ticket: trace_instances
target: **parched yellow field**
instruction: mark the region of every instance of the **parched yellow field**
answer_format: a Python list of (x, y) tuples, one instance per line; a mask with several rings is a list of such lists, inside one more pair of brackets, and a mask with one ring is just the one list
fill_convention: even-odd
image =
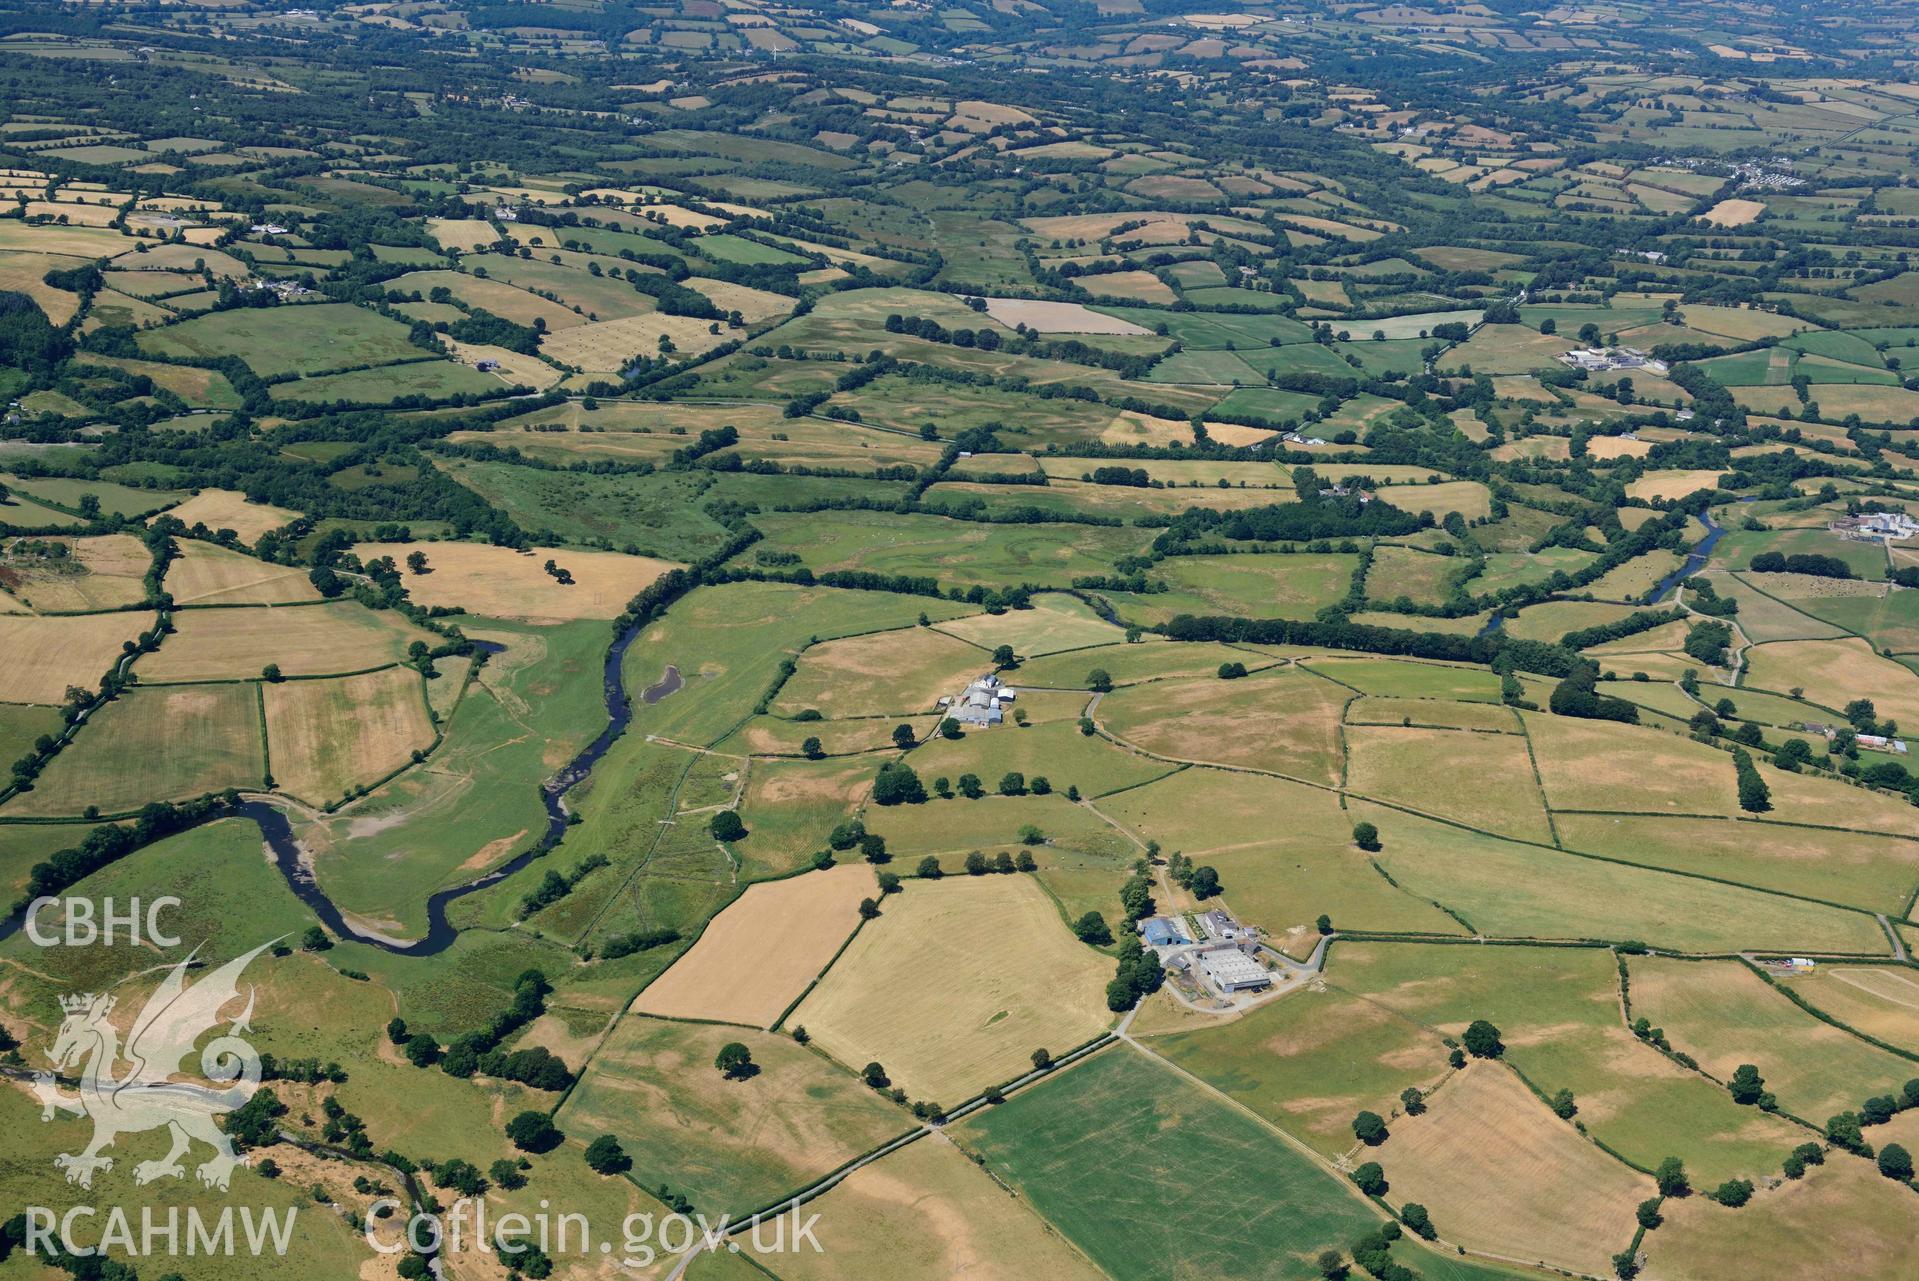
[(233, 529), (244, 541), (253, 542), (263, 534), (291, 522), (299, 513), (268, 505), (248, 502), (242, 493), (216, 489), (203, 489), (196, 495), (168, 510), (166, 514), (178, 518), (190, 528), (199, 523), (212, 530)]
[(1103, 1275), (1033, 1210), (972, 1161), (942, 1135), (936, 1134), (864, 1167), (807, 1208), (821, 1217), (815, 1234), (823, 1250), (782, 1253), (767, 1261), (778, 1264), (783, 1281), (864, 1281), (881, 1276), (897, 1281), (1030, 1281), (1100, 1281)]
[[(64, 562), (35, 559), (14, 562), (9, 568), (22, 570), (24, 581), (11, 593), (39, 612), (71, 612), (113, 609), (142, 601), (145, 595), (143, 580), (153, 557), (140, 540), (124, 533), (68, 539), (42, 540), (63, 543), (70, 553)], [(56, 571), (51, 566), (65, 564), (66, 572)]]
[[(424, 606), (457, 606), (488, 617), (567, 621), (579, 618), (616, 618), (637, 593), (677, 565), (671, 562), (619, 553), (578, 549), (534, 548), (525, 552), (486, 544), (457, 542), (365, 543), (352, 550), (364, 560), (390, 555), (402, 568), (413, 551), (427, 555), (428, 573), (417, 574), (401, 569), (411, 599)], [(543, 568), (550, 558), (574, 576), (573, 585), (563, 585)]]
[(858, 924), (857, 903), (876, 892), (874, 876), (865, 864), (846, 864), (822, 871), (753, 886), (710, 923), (695, 945), (637, 997), (630, 1008), (635, 1013), (768, 1027), (808, 987)]
[(1509, 1068), (1494, 1062), (1476, 1062), (1453, 1077), (1430, 1099), (1425, 1115), (1394, 1119), (1388, 1140), (1371, 1156), (1384, 1166), (1394, 1201), (1425, 1204), (1443, 1237), (1458, 1244), (1594, 1275), (1608, 1272), (1610, 1258), (1633, 1238), (1635, 1205), (1655, 1192), (1650, 1180), (1605, 1154), (1539, 1101)]
[(1714, 489), (1724, 472), (1710, 469), (1652, 470), (1625, 487), (1629, 498), (1645, 500), (1678, 499), (1696, 491)]
[(818, 1045), (849, 1065), (879, 1061), (892, 1079), (912, 1096), (952, 1104), (1030, 1068), (1030, 1053), (1041, 1046), (1058, 1053), (1099, 1035), (1109, 1024), (1103, 993), (1111, 970), (1109, 959), (1073, 939), (1049, 896), (1029, 877), (1014, 874), (909, 883), (904, 893), (885, 899), (883, 917), (868, 924), (787, 1022), (806, 1027)]
[(1702, 216), (1703, 220), (1719, 227), (1734, 227), (1749, 224), (1761, 216), (1766, 210), (1764, 202), (1734, 198), (1720, 201)]
[(144, 682), (246, 679), (260, 676), (267, 664), (276, 664), (285, 676), (303, 676), (363, 670), (400, 661), (414, 639), (435, 646), (441, 639), (392, 613), (376, 613), (351, 602), (323, 605), (180, 611), (174, 618), (176, 632), (165, 639), (157, 652), (142, 658), (136, 667)]
[(1213, 677), (1152, 682), (1118, 689), (1102, 698), (1094, 718), (1122, 741), (1170, 759), (1259, 768), (1327, 785), (1338, 781), (1340, 754), (1338, 723), (1351, 690), (1302, 669), (1262, 673), (1226, 682)]
[(428, 231), (443, 249), (467, 252), (492, 244), (499, 239), (499, 234), (488, 221), (481, 219), (428, 219), (427, 223)]
[(1734, 766), (1727, 753), (1650, 729), (1594, 720), (1581, 720), (1538, 714), (1524, 715), (1548, 804), (1557, 809), (1622, 810), (1656, 812), (1725, 814), (1738, 812)]
[(685, 279), (683, 285), (704, 295), (719, 309), (726, 312), (739, 311), (747, 325), (792, 311), (795, 300), (788, 296), (716, 279), (695, 276)]
[[(938, 623), (936, 629), (963, 639), (987, 652), (1002, 644), (1009, 644), (1022, 659), (1076, 649), (1108, 645), (1124, 639), (1123, 630), (1099, 618), (1093, 610), (1075, 597), (1059, 593), (1034, 595), (1031, 609), (1010, 611), (1000, 614), (981, 613)], [(1016, 672), (1006, 679), (1017, 688), (1021, 676)]]
[(1867, 1034), (1914, 1052), (1919, 1052), (1919, 974), (1898, 965), (1827, 965), (1807, 974), (1796, 975), (1782, 981), (1812, 1006)]
[(407, 763), (413, 751), (429, 747), (434, 736), (418, 671), (399, 666), (359, 675), (331, 679), (290, 681), (263, 685), (271, 768), (278, 788), (310, 803), (323, 804), (339, 799), (349, 788), (374, 782)]
[(970, 681), (991, 668), (990, 655), (964, 641), (928, 628), (917, 627), (828, 641), (808, 648), (799, 658), (797, 671), (781, 690), (776, 706), (784, 714), (814, 708), (829, 716), (916, 714), (931, 712), (941, 695), (957, 695)]
[(640, 356), (654, 357), (661, 354), (660, 339), (665, 336), (672, 342), (676, 356), (683, 357), (706, 352), (728, 340), (726, 328), (722, 323), (719, 334), (710, 333), (712, 322), (692, 317), (650, 313), (621, 319), (588, 323), (545, 336), (541, 344), (542, 353), (567, 365), (591, 372), (618, 372)]
[(211, 604), (226, 605), (280, 604), (317, 600), (320, 594), (312, 587), (304, 568), (272, 564), (215, 545), (194, 540), (177, 540), (180, 554), (169, 563), (162, 586), (177, 605)]
[(1347, 706), (1345, 720), (1348, 725), (1411, 725), (1512, 734), (1519, 732), (1517, 714), (1513, 709), (1499, 705), (1428, 698), (1389, 697), (1360, 697)]
[(143, 612), (118, 612), (105, 614), (65, 617), (39, 617), (17, 614), (0, 614), (0, 653), (6, 656), (0, 667), (0, 702), (60, 704), (69, 685), (94, 689), (122, 651), (122, 645), (155, 624), (155, 615)]
[(1731, 1213), (1699, 1196), (1664, 1203), (1665, 1225), (1645, 1238), (1649, 1277), (1665, 1281), (1794, 1281), (1814, 1277), (1843, 1277), (1847, 1281), (1904, 1281), (1913, 1274), (1913, 1242), (1919, 1239), (1919, 1196), (1879, 1175), (1870, 1163), (1835, 1152), (1805, 1177), (1760, 1190), (1748, 1206)]
[[(1355, 793), (1408, 806), (1497, 834), (1551, 844), (1552, 834), (1538, 788), (1534, 782), (1525, 739), (1513, 734), (1471, 734), (1445, 729), (1348, 726), (1344, 735), (1348, 753), (1346, 786)], [(1485, 781), (1477, 786), (1433, 787), (1433, 780), (1450, 774)]]
[(1783, 641), (1754, 646), (1747, 651), (1748, 675), (1743, 683), (1753, 688), (1785, 693), (1798, 688), (1806, 700), (1839, 710), (1855, 698), (1871, 698), (1878, 717), (1895, 719), (1903, 726), (1919, 726), (1919, 677), (1900, 665), (1877, 655), (1866, 640), (1850, 638), (1827, 640)]

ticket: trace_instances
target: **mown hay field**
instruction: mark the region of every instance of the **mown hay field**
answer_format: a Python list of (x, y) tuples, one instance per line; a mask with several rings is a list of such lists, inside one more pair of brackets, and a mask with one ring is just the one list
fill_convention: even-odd
[[(484, 616), (562, 621), (616, 618), (637, 593), (677, 565), (670, 561), (580, 548), (532, 548), (526, 551), (480, 543), (457, 542), (363, 543), (352, 550), (365, 560), (388, 555), (400, 566), (410, 598), (420, 605), (458, 607)], [(403, 567), (416, 550), (427, 558), (427, 572), (419, 575)], [(574, 582), (565, 585), (543, 568), (549, 560), (572, 575)]]
[(320, 598), (301, 567), (270, 564), (216, 545), (195, 540), (177, 540), (180, 554), (168, 564), (162, 587), (178, 605), (253, 605), (299, 603)]
[(148, 683), (256, 679), (267, 665), (277, 665), (285, 676), (307, 676), (364, 670), (401, 661), (413, 640), (436, 646), (442, 639), (394, 614), (375, 612), (350, 601), (320, 605), (181, 611), (174, 619), (176, 629), (155, 653), (141, 657), (136, 670)]
[(875, 894), (874, 876), (864, 864), (853, 864), (751, 887), (713, 920), (695, 944), (632, 1002), (632, 1012), (674, 1018), (710, 1020), (769, 1028), (820, 973), (859, 923), (857, 903)]
[(262, 686), (272, 771), (279, 788), (309, 803), (326, 805), (356, 787), (367, 786), (407, 764), (415, 751), (423, 751), (432, 744), (435, 730), (427, 712), (421, 675), (410, 667), (396, 666), (354, 676), (269, 683)]
[(10, 613), (0, 614), (0, 652), (7, 654), (6, 664), (0, 664), (0, 701), (59, 705), (70, 685), (94, 689), (120, 656), (123, 645), (154, 625), (155, 614), (139, 612), (117, 612), (69, 617), (39, 617)]
[(205, 489), (169, 510), (168, 514), (178, 518), (190, 528), (201, 523), (211, 530), (232, 529), (245, 541), (252, 542), (268, 531), (279, 528), (295, 519), (298, 513), (270, 505), (250, 502), (239, 492), (215, 489)]
[(1044, 891), (1021, 875), (995, 875), (911, 883), (903, 893), (886, 899), (883, 917), (867, 925), (789, 1020), (808, 1029), (817, 1044), (843, 1062), (857, 1065), (879, 1060), (895, 1082), (915, 1097), (953, 1104), (1030, 1067), (1030, 1052), (1042, 1046), (1060, 1051), (1097, 1036), (1109, 1023), (1103, 994), (1111, 969), (1105, 958), (1075, 940)]

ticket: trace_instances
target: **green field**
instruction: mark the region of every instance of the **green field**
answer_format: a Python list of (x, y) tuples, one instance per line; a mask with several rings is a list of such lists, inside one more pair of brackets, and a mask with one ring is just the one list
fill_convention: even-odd
[[(1044, 1216), (1118, 1281), (1169, 1276), (1190, 1268), (1212, 1277), (1307, 1278), (1318, 1273), (1311, 1260), (1378, 1224), (1377, 1216), (1335, 1176), (1259, 1124), (1216, 1100), (1171, 1070), (1126, 1047), (1119, 1047), (960, 1126), (959, 1140), (983, 1154), (988, 1168), (1011, 1180)], [(1470, 1278), (1503, 1275), (1406, 1244), (1394, 1248), (1396, 1260), (1431, 1278)], [(1207, 1197), (1162, 1198), (1160, 1188), (1215, 1186), (1209, 1174), (1223, 1160), (1244, 1176)], [(1153, 1213), (1112, 1213), (1120, 1206), (1153, 1207)]]
[(259, 324), (260, 313), (248, 310), (221, 312), (190, 320), (144, 336), (143, 349), (155, 354), (193, 359), (238, 358), (262, 378), (288, 374), (310, 375), (338, 369), (416, 358), (423, 352), (408, 342), (404, 327), (367, 310), (344, 304), (325, 303), (278, 308), (269, 324)]

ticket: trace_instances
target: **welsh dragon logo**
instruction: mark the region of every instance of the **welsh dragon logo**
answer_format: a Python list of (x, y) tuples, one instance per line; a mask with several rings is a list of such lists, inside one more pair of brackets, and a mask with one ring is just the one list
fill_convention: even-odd
[[(239, 1158), (215, 1118), (237, 1109), (253, 1096), (261, 1077), (261, 1057), (239, 1034), (248, 1030), (253, 1007), (253, 989), (247, 988), (245, 1007), (224, 1032), (198, 1051), (199, 1069), (207, 1081), (178, 1080), (202, 1035), (221, 1023), (220, 1010), (240, 996), (239, 975), (271, 942), (233, 959), (188, 987), (185, 976), (199, 949), (169, 969), (128, 1030), (124, 1047), (109, 1017), (116, 1000), (110, 993), (61, 997), (64, 1018), (49, 1056), (54, 1070), (36, 1073), (34, 1091), (42, 1104), (43, 1123), (60, 1111), (93, 1119), (93, 1140), (79, 1153), (61, 1153), (54, 1160), (69, 1182), (90, 1188), (95, 1170), (111, 1170), (114, 1158), (100, 1154), (121, 1135), (167, 1128), (173, 1145), (164, 1158), (139, 1162), (134, 1171), (137, 1184), (185, 1176), (181, 1161), (196, 1140), (215, 1150), (195, 1171), (202, 1185), (225, 1190)], [(81, 1064), (77, 1094), (62, 1093), (55, 1075)], [(130, 1066), (116, 1075), (120, 1062)]]

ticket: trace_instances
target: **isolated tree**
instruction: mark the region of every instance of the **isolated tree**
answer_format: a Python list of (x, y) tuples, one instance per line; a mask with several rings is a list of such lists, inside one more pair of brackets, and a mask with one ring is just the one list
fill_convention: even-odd
[(1751, 1064), (1742, 1064), (1735, 1071), (1728, 1083), (1733, 1100), (1737, 1103), (1749, 1106), (1757, 1103), (1764, 1092), (1764, 1082), (1756, 1066)]
[(1709, 1199), (1730, 1208), (1741, 1208), (1749, 1202), (1754, 1191), (1754, 1185), (1751, 1181), (1743, 1179), (1732, 1179), (1723, 1182), (1708, 1194)]
[(1018, 663), (1012, 645), (1002, 644), (995, 648), (992, 655), (992, 660), (996, 669), (1003, 670), (1015, 667)]
[(876, 1061), (871, 1061), (862, 1070), (862, 1078), (869, 1087), (876, 1089), (883, 1089), (890, 1085), (890, 1081), (882, 1065)]
[(1385, 1141), (1388, 1136), (1388, 1130), (1384, 1119), (1372, 1111), (1362, 1110), (1353, 1118), (1352, 1127), (1355, 1137), (1368, 1146), (1377, 1146)]
[(1325, 1281), (1340, 1281), (1349, 1275), (1349, 1270), (1342, 1255), (1338, 1251), (1329, 1249), (1320, 1253), (1315, 1262), (1319, 1275)]
[(1563, 1120), (1571, 1120), (1577, 1113), (1577, 1106), (1574, 1094), (1570, 1089), (1562, 1088), (1553, 1095), (1550, 1105), (1556, 1116)]
[(1316, 929), (1322, 935), (1330, 935), (1333, 931), (1333, 926), (1329, 914), (1320, 914), (1316, 922)]
[(1353, 840), (1358, 847), (1367, 851), (1378, 851), (1381, 847), (1378, 831), (1375, 825), (1367, 821), (1361, 821), (1353, 827)]
[(422, 575), (428, 572), (428, 559), (423, 551), (415, 550), (406, 557), (406, 563), (410, 571), (416, 575)]
[(564, 1135), (554, 1127), (546, 1113), (527, 1109), (513, 1117), (506, 1126), (507, 1137), (521, 1150), (537, 1153), (549, 1151), (563, 1141)]
[(632, 1162), (615, 1137), (610, 1135), (602, 1135), (589, 1144), (584, 1153), (586, 1164), (596, 1172), (603, 1175), (612, 1175), (622, 1173), (631, 1168)]
[(862, 899), (858, 906), (858, 912), (861, 918), (867, 920), (875, 919), (881, 915), (881, 909), (879, 903), (874, 899), (870, 897)]
[(1668, 1156), (1655, 1168), (1654, 1175), (1656, 1186), (1661, 1196), (1668, 1197), (1682, 1197), (1690, 1192), (1689, 1180), (1681, 1160), (1676, 1156)]
[(997, 790), (1001, 795), (1010, 797), (1024, 795), (1027, 791), (1026, 781), (1023, 774), (1017, 771), (1008, 771), (999, 781)]
[(1090, 671), (1087, 678), (1088, 687), (1093, 691), (1101, 693), (1110, 691), (1113, 687), (1112, 677), (1104, 668), (1095, 668)]
[(716, 1056), (715, 1067), (728, 1079), (744, 1079), (756, 1071), (749, 1048), (741, 1042), (733, 1041), (723, 1045)]
[(1399, 1095), (1402, 1108), (1408, 1116), (1417, 1116), (1423, 1114), (1426, 1109), (1422, 1092), (1416, 1087), (1408, 1087)]
[(1650, 1231), (1658, 1228), (1664, 1221), (1660, 1209), (1660, 1202), (1658, 1198), (1649, 1198), (1639, 1203), (1636, 1209), (1636, 1221), (1640, 1227)]
[(737, 812), (732, 810), (722, 810), (712, 816), (709, 826), (712, 835), (717, 841), (732, 842), (744, 839), (748, 833)]
[(910, 724), (901, 723), (893, 729), (891, 737), (895, 747), (901, 750), (911, 749), (916, 743), (914, 732)]
[(278, 683), (284, 679), (281, 669), (276, 663), (269, 663), (262, 669), (262, 679), (269, 683)]
[(1429, 1214), (1423, 1205), (1413, 1202), (1409, 1202), (1401, 1207), (1400, 1218), (1410, 1230), (1421, 1237), (1429, 1240), (1436, 1237), (1436, 1230), (1431, 1222)]
[(1914, 1176), (1914, 1165), (1912, 1157), (1906, 1148), (1898, 1143), (1889, 1143), (1879, 1150), (1877, 1158), (1878, 1169), (1882, 1175), (1888, 1178), (1904, 1182), (1910, 1182)]
[(988, 864), (985, 856), (982, 851), (974, 850), (968, 853), (964, 860), (964, 867), (967, 874), (975, 876), (984, 875), (988, 870)]
[(890, 858), (884, 837), (877, 833), (868, 832), (861, 835), (858, 845), (862, 855), (867, 862), (877, 865), (889, 862)]
[(917, 867), (917, 875), (922, 878), (929, 879), (938, 879), (944, 874), (937, 856), (929, 855), (921, 860)]
[(1075, 935), (1083, 942), (1094, 945), (1103, 946), (1112, 942), (1112, 935), (1108, 923), (1098, 910), (1087, 912), (1074, 922), (1072, 928)]
[(1189, 887), (1195, 898), (1203, 901), (1217, 895), (1221, 888), (1217, 870), (1210, 866), (1201, 866), (1193, 869)]
[(946, 717), (940, 722), (939, 731), (942, 737), (948, 740), (957, 740), (963, 737), (962, 725), (956, 718)]
[(821, 739), (816, 736), (809, 736), (803, 741), (801, 748), (803, 755), (810, 759), (822, 759), (825, 755)]
[(983, 785), (977, 775), (970, 773), (964, 773), (957, 781), (957, 788), (961, 795), (968, 799), (978, 799), (984, 796)]
[(1498, 1029), (1489, 1021), (1480, 1018), (1469, 1025), (1462, 1038), (1462, 1042), (1467, 1051), (1475, 1057), (1486, 1059), (1499, 1058), (1504, 1052)]
[(1054, 1064), (1049, 1050), (1043, 1047), (1035, 1049), (1030, 1057), (1035, 1070), (1047, 1070)]

